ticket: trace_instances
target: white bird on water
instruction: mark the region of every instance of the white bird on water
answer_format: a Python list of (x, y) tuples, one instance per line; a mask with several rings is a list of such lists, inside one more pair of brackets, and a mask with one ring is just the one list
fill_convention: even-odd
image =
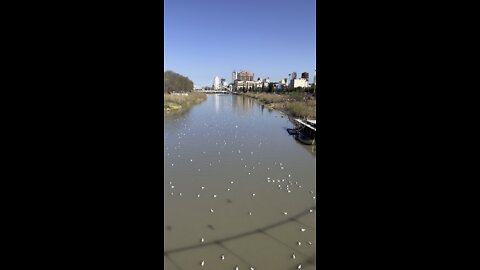
[(222, 262), (225, 258), (225, 257), (222, 253), (221, 258)]
[(239, 268), (240, 267), (236, 266), (235, 270), (239, 270)]
[(204, 238), (202, 236), (201, 240), (202, 244), (204, 242)]
[(293, 253), (292, 256), (293, 259), (296, 259), (295, 253)]
[(213, 213), (214, 212), (213, 209), (210, 209), (210, 212)]
[(201, 266), (204, 266), (205, 263), (202, 259)]

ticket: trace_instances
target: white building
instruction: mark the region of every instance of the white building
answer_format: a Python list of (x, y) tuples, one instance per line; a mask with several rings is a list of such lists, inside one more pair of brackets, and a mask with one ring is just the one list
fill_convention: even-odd
[(213, 84), (213, 89), (216, 90), (220, 89), (220, 78), (217, 76), (215, 76)]
[(290, 87), (295, 88), (299, 87), (303, 88), (307, 88), (309, 85), (307, 80), (303, 78), (299, 78), (301, 79), (292, 79), (290, 83)]
[(233, 90), (236, 91), (246, 89), (250, 89), (248, 90), (254, 89), (255, 85), (256, 87), (256, 82), (254, 81), (244, 81), (236, 80), (233, 84)]

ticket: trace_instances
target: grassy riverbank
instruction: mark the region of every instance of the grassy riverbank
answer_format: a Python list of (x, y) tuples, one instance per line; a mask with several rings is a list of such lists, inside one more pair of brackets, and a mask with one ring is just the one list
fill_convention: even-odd
[(192, 92), (190, 92), (186, 95), (164, 94), (164, 111), (178, 110), (182, 110), (187, 109), (193, 106), (202, 102), (207, 99), (207, 95), (204, 93)]
[(301, 118), (306, 117), (310, 119), (316, 119), (316, 100), (309, 98), (305, 93), (292, 92), (284, 94), (279, 94), (256, 92), (245, 92), (247, 93), (242, 93), (243, 95), (257, 99), (267, 107), (270, 108), (280, 110), (291, 116)]

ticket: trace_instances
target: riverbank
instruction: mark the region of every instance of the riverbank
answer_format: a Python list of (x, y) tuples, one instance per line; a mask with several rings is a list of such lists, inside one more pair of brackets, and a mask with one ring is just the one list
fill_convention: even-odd
[(283, 94), (279, 94), (256, 92), (247, 92), (245, 93), (239, 93), (241, 94), (259, 100), (262, 104), (268, 108), (279, 110), (285, 113), (290, 116), (295, 117), (312, 119), (316, 119), (316, 100), (311, 98), (305, 93), (292, 92)]
[(169, 111), (182, 110), (187, 109), (206, 100), (208, 96), (204, 93), (192, 92), (188, 92), (190, 93), (182, 94), (164, 94), (164, 111)]

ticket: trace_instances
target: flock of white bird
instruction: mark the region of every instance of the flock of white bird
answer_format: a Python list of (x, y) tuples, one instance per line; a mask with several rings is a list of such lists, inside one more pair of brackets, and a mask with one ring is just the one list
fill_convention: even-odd
[[(275, 187), (279, 191), (285, 192), (289, 194), (294, 191), (303, 189), (300, 181), (292, 176), (292, 172), (286, 174), (285, 170), (288, 166), (282, 162), (275, 162), (271, 165), (276, 168), (276, 172), (281, 172), (286, 176), (282, 177), (266, 177), (266, 179), (257, 179), (260, 181), (271, 184), (271, 187)], [(183, 131), (176, 133), (176, 138), (178, 142), (165, 148), (165, 155), (170, 161), (169, 166), (165, 167), (167, 177), (170, 170), (181, 170), (187, 166), (178, 159), (178, 168), (175, 168), (176, 162), (176, 158), (181, 158), (182, 154), (177, 151), (183, 148), (182, 141), (186, 136), (195, 137), (196, 135), (185, 123)], [(211, 125), (206, 123), (202, 124), (210, 131), (201, 135), (205, 139), (223, 138), (221, 126), (217, 123), (217, 125)], [(220, 145), (224, 147), (230, 144), (232, 148), (236, 145), (240, 148), (244, 147), (245, 143), (239, 143), (237, 138), (246, 138), (238, 135), (236, 131), (230, 142), (223, 139), (214, 143), (217, 147)], [(183, 192), (179, 191), (172, 178), (169, 182), (170, 189), (169, 196), (184, 196)], [(222, 157), (222, 151), (218, 151), (210, 149), (202, 152), (202, 159), (203, 163), (207, 157), (212, 158), (215, 152), (217, 157)], [(248, 174), (250, 177), (255, 175), (255, 165), (257, 165), (257, 169), (263, 165), (261, 161), (257, 161), (254, 165), (242, 164), (244, 169), (248, 169)], [(234, 155), (237, 154), (240, 161), (245, 162), (246, 156), (242, 154), (242, 149), (227, 149)], [(198, 193), (191, 195), (198, 199), (204, 196), (210, 196), (205, 194), (208, 187), (201, 185)], [(233, 180), (229, 179), (225, 181), (230, 184), (225, 192), (233, 192), (235, 182), (243, 182), (240, 180)], [(197, 158), (190, 157), (185, 160), (190, 163), (190, 166), (200, 166), (196, 164)], [(256, 145), (257, 150), (261, 152), (262, 140), (258, 143), (253, 143), (253, 138), (249, 138), (252, 145)], [(208, 160), (209, 167), (216, 167), (212, 165), (216, 163), (221, 163), (221, 159)], [(316, 199), (314, 190), (309, 190), (309, 194), (312, 200)], [(248, 160), (254, 158), (255, 152), (250, 150)], [(202, 267), (208, 266), (206, 260), (201, 260), (200, 265)], [(250, 197), (254, 198), (263, 194), (250, 193)], [(200, 237), (200, 243), (206, 244), (205, 236)], [(221, 254), (218, 259), (225, 261), (225, 254)], [(210, 214), (215, 214), (215, 208), (209, 208)], [(239, 126), (237, 124), (233, 125), (233, 130), (238, 130)], [(299, 232), (307, 232), (306, 228), (301, 227)], [(293, 252), (290, 259), (296, 260), (296, 256)], [(284, 211), (278, 214), (289, 215), (288, 211)], [(248, 216), (254, 215), (254, 211), (250, 210)], [(302, 269), (302, 264), (297, 264), (298, 269)], [(296, 245), (301, 246), (302, 242), (298, 241)], [(250, 270), (255, 270), (254, 266), (250, 266)], [(211, 196), (217, 198), (218, 193)], [(312, 245), (312, 241), (308, 241), (308, 245)], [(196, 168), (199, 173), (202, 168)], [(234, 270), (239, 270), (238, 264)], [(308, 212), (313, 213), (313, 208)], [(267, 171), (272, 170), (268, 166)], [(238, 175), (236, 179), (242, 179)], [(209, 142), (204, 145), (211, 145)], [(185, 193), (189, 196), (190, 192)], [(175, 138), (167, 138), (170, 140)], [(257, 137), (255, 134), (253, 137)]]

